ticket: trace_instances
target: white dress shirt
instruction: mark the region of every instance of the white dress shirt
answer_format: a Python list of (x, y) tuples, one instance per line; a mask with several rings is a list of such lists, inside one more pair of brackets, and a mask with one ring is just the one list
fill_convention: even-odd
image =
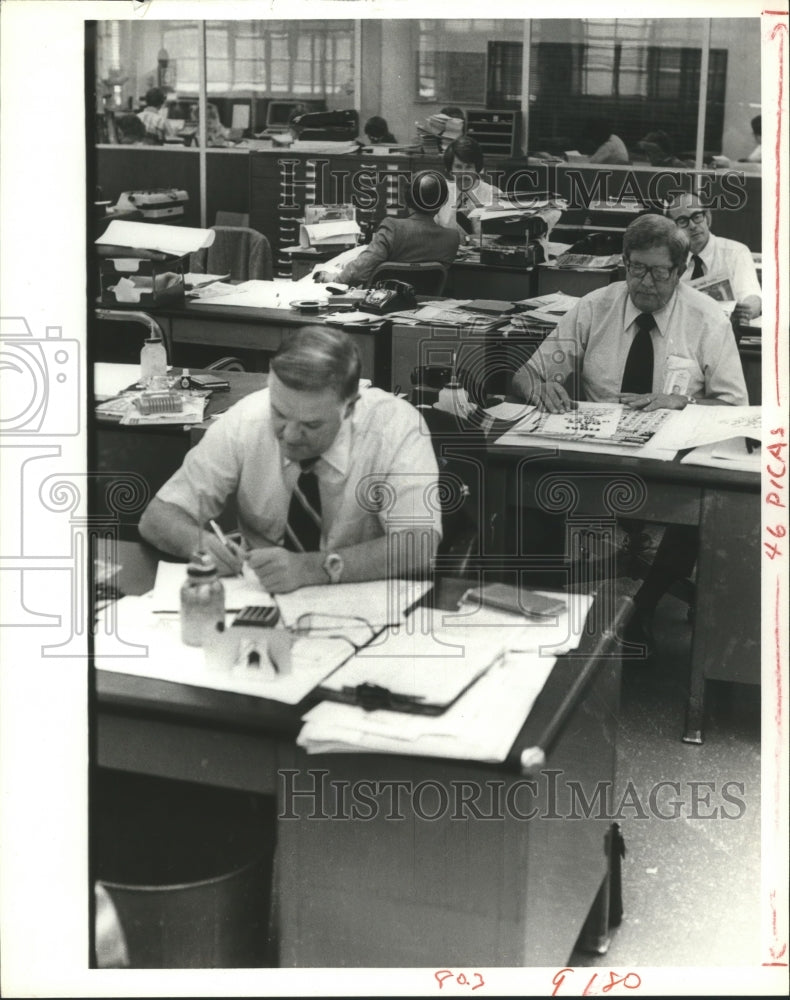
[[(761, 298), (761, 288), (751, 253), (746, 245), (735, 241), (717, 236), (711, 233), (705, 246), (698, 254), (702, 262), (705, 276), (725, 275), (729, 278), (736, 302), (741, 302), (748, 297), (754, 295)], [(693, 256), (689, 254), (688, 265), (680, 280), (690, 282), (694, 267)]]
[[(430, 435), (419, 411), (408, 403), (378, 388), (363, 389), (350, 416), (343, 420), (336, 439), (315, 465), (322, 507), (322, 551), (331, 551), (385, 535), (390, 530), (415, 526), (417, 542), (426, 527), (432, 527), (441, 537), (441, 513), (434, 509), (438, 471)], [(282, 544), (291, 493), (301, 470), (299, 464), (283, 457), (272, 427), (268, 388), (247, 396), (211, 425), (199, 443), (188, 452), (181, 467), (156, 494), (160, 500), (178, 506), (197, 520), (217, 517), (235, 494), (240, 531), (252, 549)]]

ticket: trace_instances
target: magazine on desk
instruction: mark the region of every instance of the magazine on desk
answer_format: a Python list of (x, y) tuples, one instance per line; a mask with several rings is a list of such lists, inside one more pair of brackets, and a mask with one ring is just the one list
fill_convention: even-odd
[(554, 414), (536, 409), (511, 429), (511, 433), (572, 441), (591, 441), (639, 448), (648, 443), (667, 419), (672, 411), (660, 410), (649, 412), (633, 410), (619, 404), (580, 402), (577, 408), (564, 413)]

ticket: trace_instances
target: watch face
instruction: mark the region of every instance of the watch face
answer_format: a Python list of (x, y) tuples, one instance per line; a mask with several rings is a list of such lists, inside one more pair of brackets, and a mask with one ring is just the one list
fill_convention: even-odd
[(335, 583), (339, 582), (343, 569), (343, 561), (341, 557), (335, 553), (331, 553), (327, 557), (324, 563), (324, 569), (329, 577), (331, 582)]

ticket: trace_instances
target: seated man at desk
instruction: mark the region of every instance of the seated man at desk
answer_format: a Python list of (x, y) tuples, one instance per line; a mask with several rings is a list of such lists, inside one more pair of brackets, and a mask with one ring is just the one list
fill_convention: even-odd
[[(635, 219), (626, 230), (622, 247), (627, 278), (589, 293), (563, 317), (525, 365), (514, 375), (513, 391), (551, 413), (560, 413), (576, 407), (578, 398), (604, 402), (619, 402), (639, 410), (682, 409), (689, 405), (747, 405), (748, 397), (740, 359), (730, 325), (717, 302), (679, 280), (686, 264), (689, 243), (684, 230), (665, 217), (650, 214)], [(698, 528), (671, 524), (665, 531), (651, 567), (636, 597), (635, 629), (628, 639), (652, 645), (652, 616), (659, 599), (675, 581), (690, 576), (696, 559)], [(628, 525), (632, 549), (641, 525)], [(570, 375), (573, 399), (564, 385)]]
[(198, 523), (218, 516), (233, 497), (245, 548), (231, 551), (209, 532), (204, 532), (203, 545), (213, 553), (222, 574), (238, 574), (245, 560), (270, 593), (286, 592), (308, 585), (381, 579), (390, 575), (405, 576), (427, 572), (441, 535), (440, 512), (431, 510), (424, 499), (436, 486), (438, 471), (430, 436), (417, 409), (377, 387), (359, 391), (360, 358), (355, 343), (346, 333), (328, 327), (310, 326), (294, 332), (271, 360), (268, 388), (245, 397), (212, 425), (145, 510), (139, 528), (142, 537), (163, 551), (187, 559), (195, 549)]
[(409, 214), (406, 218), (385, 217), (376, 231), (369, 245), (354, 259), (339, 270), (330, 265), (314, 273), (314, 280), (325, 283), (336, 281), (352, 286), (365, 287), (379, 265), (388, 262), (422, 263), (436, 261), (449, 267), (455, 258), (459, 244), (459, 235), (454, 231), (449, 231), (434, 224), (434, 216), (447, 197), (448, 182), (435, 171), (427, 170), (417, 173), (406, 187), (406, 198)]
[[(665, 217), (649, 214), (636, 219), (626, 228), (622, 248), (627, 280), (609, 284), (586, 295), (561, 320), (528, 361), (515, 374), (513, 384), (515, 393), (551, 412), (562, 412), (575, 407), (574, 399), (617, 402), (648, 411), (661, 408), (682, 409), (689, 405), (747, 404), (742, 367), (730, 326), (718, 303), (679, 280), (686, 267), (689, 242), (684, 230)], [(571, 396), (564, 382), (572, 375), (577, 387)]]
[(701, 201), (698, 196), (685, 193), (677, 196), (668, 208), (668, 215), (688, 237), (690, 249), (690, 258), (685, 269), (680, 275), (681, 281), (688, 282), (710, 275), (712, 279), (717, 276), (729, 278), (736, 303), (733, 316), (738, 326), (761, 314), (761, 288), (750, 250), (745, 244), (713, 235), (710, 228), (712, 220), (711, 212)]

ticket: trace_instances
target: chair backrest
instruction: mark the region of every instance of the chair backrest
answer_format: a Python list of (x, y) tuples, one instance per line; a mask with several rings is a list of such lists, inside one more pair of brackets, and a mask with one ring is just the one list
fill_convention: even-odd
[(214, 226), (225, 226), (249, 228), (249, 213), (231, 212), (230, 211), (218, 210), (215, 216)]
[(230, 273), (231, 280), (245, 281), (250, 279), (269, 280), (273, 279), (273, 268), (271, 248), (268, 239), (258, 231), (247, 227), (214, 226), (215, 239), (212, 245), (191, 255), (190, 269), (197, 273), (220, 274)]
[(391, 279), (403, 281), (413, 286), (417, 294), (432, 295), (441, 295), (445, 285), (447, 274), (447, 268), (437, 260), (426, 262), (386, 262), (380, 265), (370, 278), (370, 287), (381, 281)]

